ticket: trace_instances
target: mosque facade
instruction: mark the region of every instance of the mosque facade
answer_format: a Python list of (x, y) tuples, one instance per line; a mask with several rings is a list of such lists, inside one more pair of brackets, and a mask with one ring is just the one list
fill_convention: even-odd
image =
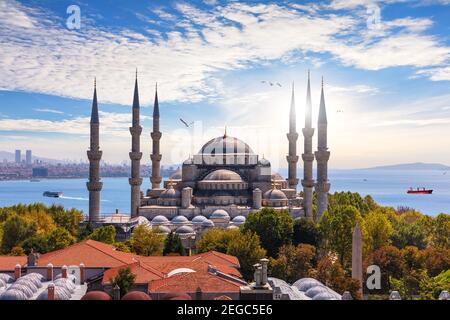
[[(167, 181), (162, 181), (160, 167), (163, 156), (160, 151), (160, 142), (163, 142), (163, 134), (160, 130), (160, 112), (157, 87), (153, 111), (152, 150), (151, 159), (152, 163), (151, 188), (145, 192), (141, 191), (140, 163), (142, 158), (140, 147), (141, 134), (138, 80), (136, 76), (133, 103), (132, 107), (131, 146), (130, 158), (132, 163), (130, 182), (131, 211), (130, 220), (145, 217), (154, 226), (167, 233), (174, 231), (187, 237), (199, 231), (214, 227), (233, 228), (243, 224), (248, 215), (265, 207), (288, 211), (294, 218), (305, 217), (313, 220), (313, 188), (316, 192), (318, 201), (315, 218), (317, 222), (327, 207), (327, 196), (330, 186), (328, 179), (328, 161), (330, 154), (327, 144), (327, 123), (323, 83), (322, 88), (318, 124), (318, 149), (314, 154), (311, 147), (314, 133), (311, 116), (312, 112), (310, 78), (308, 74), (307, 98), (305, 112), (305, 126), (302, 131), (304, 138), (302, 193), (297, 192), (298, 181), (297, 168), (299, 157), (297, 153), (297, 142), (299, 135), (297, 131), (295, 98), (293, 86), (291, 100), (288, 138), (289, 152), (287, 156), (288, 172), (287, 180), (272, 171), (270, 161), (256, 154), (248, 144), (236, 137), (228, 135), (225, 129), (224, 135), (208, 140), (197, 153), (184, 161), (180, 170)], [(91, 122), (91, 146), (88, 152), (90, 164), (90, 178), (87, 186), (90, 194), (89, 211), (89, 221), (100, 222), (100, 199), (101, 183), (99, 162), (101, 157), (99, 133), (100, 120), (98, 114), (97, 91), (94, 87)], [(317, 159), (317, 179), (313, 180), (313, 161)]]

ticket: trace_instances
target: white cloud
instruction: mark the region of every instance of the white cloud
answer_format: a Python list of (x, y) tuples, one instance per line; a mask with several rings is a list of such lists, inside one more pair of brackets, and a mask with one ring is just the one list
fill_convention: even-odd
[(48, 113), (60, 114), (64, 114), (64, 112), (58, 110), (46, 108), (36, 108), (32, 110), (35, 110), (33, 111)]

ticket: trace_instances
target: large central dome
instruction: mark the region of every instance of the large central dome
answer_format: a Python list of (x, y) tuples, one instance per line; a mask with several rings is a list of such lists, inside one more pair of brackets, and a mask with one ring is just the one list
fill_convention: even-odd
[(215, 138), (209, 141), (203, 146), (199, 152), (200, 155), (246, 155), (253, 155), (254, 153), (252, 149), (244, 142), (238, 138), (224, 135), (220, 137)]

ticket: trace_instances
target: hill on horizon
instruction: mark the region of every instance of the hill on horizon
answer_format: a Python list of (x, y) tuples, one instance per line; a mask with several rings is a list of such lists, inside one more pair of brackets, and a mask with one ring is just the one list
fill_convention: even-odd
[(418, 162), (414, 163), (400, 164), (391, 165), (379, 166), (368, 168), (366, 169), (371, 170), (450, 170), (450, 166), (445, 165), (437, 163), (427, 163)]

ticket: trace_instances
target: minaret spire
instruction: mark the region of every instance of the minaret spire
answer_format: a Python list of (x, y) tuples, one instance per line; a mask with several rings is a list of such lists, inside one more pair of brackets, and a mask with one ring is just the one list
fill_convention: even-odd
[(327, 122), (323, 78), (322, 79), (322, 84), (318, 123), (318, 151), (315, 152), (315, 156), (317, 161), (317, 181), (315, 187), (317, 195), (317, 206), (316, 221), (319, 221), (323, 213), (327, 210), (328, 204), (328, 193), (330, 189), (330, 184), (328, 180), (328, 161), (330, 157), (330, 152), (328, 151), (327, 140)]
[(297, 171), (297, 164), (298, 160), (297, 151), (297, 146), (298, 134), (296, 131), (296, 117), (295, 102), (294, 85), (294, 81), (292, 84), (292, 91), (290, 112), (289, 125), (289, 132), (287, 136), (289, 143), (289, 153), (287, 157), (288, 167), (288, 180), (289, 188), (296, 189), (298, 184)]
[(134, 93), (132, 109), (132, 127), (130, 127), (130, 131), (132, 138), (132, 146), (131, 151), (129, 154), (131, 161), (131, 176), (129, 180), (129, 183), (131, 187), (131, 209), (130, 211), (131, 217), (135, 217), (139, 215), (139, 211), (141, 195), (141, 189), (142, 179), (140, 175), (140, 162), (142, 157), (142, 153), (140, 150), (140, 137), (142, 132), (142, 128), (140, 124), (140, 108), (138, 87), (137, 70), (136, 68), (136, 73)]
[(307, 93), (306, 97), (305, 118), (305, 126), (302, 130), (304, 138), (304, 154), (303, 152), (302, 157), (304, 164), (304, 173), (303, 178), (301, 182), (303, 187), (303, 206), (305, 213), (306, 217), (312, 220), (313, 216), (312, 206), (314, 182), (313, 177), (313, 166), (314, 156), (312, 146), (312, 138), (314, 134), (314, 128), (312, 128), (312, 108), (311, 95), (310, 76), (310, 72), (308, 69), (308, 74)]
[(90, 147), (87, 153), (90, 165), (89, 166), (89, 180), (87, 183), (87, 188), (89, 192), (89, 222), (95, 222), (100, 220), (100, 192), (102, 189), (102, 183), (100, 177), (100, 162), (102, 155), (99, 144), (99, 121), (97, 97), (96, 83), (96, 79), (94, 79), (94, 91), (91, 114), (90, 129)]
[(151, 181), (152, 189), (159, 189), (162, 179), (160, 173), (160, 164), (162, 156), (160, 153), (160, 141), (162, 134), (160, 131), (160, 116), (158, 96), (158, 91), (157, 84), (156, 82), (155, 91), (155, 95), (153, 115), (153, 130), (151, 136), (153, 142), (151, 158), (152, 162), (152, 172)]

